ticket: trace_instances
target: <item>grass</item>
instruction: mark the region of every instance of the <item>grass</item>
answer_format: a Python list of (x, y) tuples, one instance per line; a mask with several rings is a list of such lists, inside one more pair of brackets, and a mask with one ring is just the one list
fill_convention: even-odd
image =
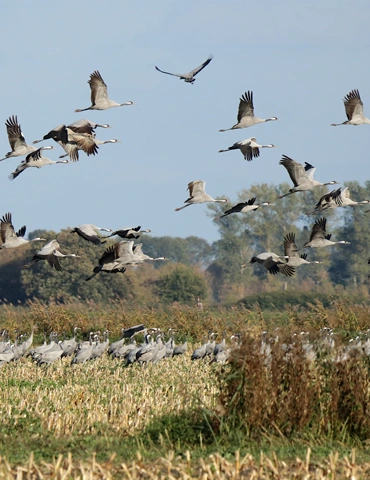
[(304, 329), (313, 337), (325, 325), (335, 329), (339, 347), (370, 327), (369, 306), (336, 300), (327, 308), (317, 301), (308, 308), (289, 307), (277, 311), (266, 311), (257, 306), (250, 310), (239, 308), (200, 311), (177, 306), (158, 312), (145, 309), (123, 310), (121, 304), (111, 304), (107, 312), (94, 305), (55, 305), (30, 304), (29, 309), (6, 306), (0, 307), (0, 318), (5, 328), (27, 331), (35, 324), (39, 332), (38, 343), (42, 341), (40, 331), (71, 331), (76, 324), (85, 330), (109, 328), (117, 336), (121, 328), (140, 323), (163, 328), (175, 327), (180, 332), (179, 339), (193, 339), (193, 348), (208, 328), (231, 332), (244, 330), (243, 347), (228, 366), (190, 361), (190, 354), (143, 368), (136, 365), (125, 369), (121, 361), (104, 358), (87, 364), (71, 366), (67, 358), (48, 367), (38, 367), (27, 358), (0, 368), (0, 453), (0, 476), (20, 475), (53, 478), (93, 477), (140, 478), (232, 478), (242, 473), (249, 478), (313, 478), (324, 478), (335, 470), (340, 478), (370, 471), (369, 455), (370, 427), (367, 411), (369, 400), (369, 366), (365, 358), (329, 368), (325, 354), (315, 367), (301, 360), (300, 346), (297, 342), (289, 362), (276, 352), (269, 371), (259, 355), (261, 330), (268, 330), (271, 337), (278, 335), (282, 342)]

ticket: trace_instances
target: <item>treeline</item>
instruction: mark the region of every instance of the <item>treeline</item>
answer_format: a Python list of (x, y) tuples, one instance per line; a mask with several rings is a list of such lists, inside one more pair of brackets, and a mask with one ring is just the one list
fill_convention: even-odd
[[(368, 297), (368, 263), (370, 236), (370, 214), (366, 214), (367, 206), (340, 208), (323, 213), (327, 220), (327, 229), (333, 240), (347, 240), (351, 245), (340, 245), (319, 249), (307, 249), (308, 260), (319, 260), (321, 264), (304, 265), (298, 268), (294, 277), (288, 278), (281, 275), (272, 276), (259, 265), (248, 265), (252, 256), (267, 251), (283, 255), (283, 237), (290, 232), (295, 232), (298, 249), (308, 240), (312, 226), (317, 216), (307, 216), (326, 189), (321, 187), (313, 191), (292, 195), (280, 200), (278, 196), (288, 191), (289, 184), (277, 185), (259, 184), (240, 192), (230, 205), (256, 197), (258, 202), (272, 202), (273, 206), (260, 207), (257, 211), (246, 214), (232, 214), (217, 221), (220, 238), (211, 245), (205, 240), (195, 236), (185, 238), (141, 236), (143, 251), (152, 257), (165, 256), (169, 261), (150, 263), (128, 268), (125, 274), (100, 274), (88, 282), (84, 281), (92, 272), (105, 248), (115, 240), (110, 239), (105, 245), (97, 246), (90, 244), (66, 229), (58, 233), (50, 231), (38, 230), (31, 233), (30, 238), (40, 236), (49, 240), (57, 238), (64, 251), (80, 255), (80, 259), (68, 258), (61, 260), (63, 272), (55, 272), (43, 261), (29, 268), (23, 269), (38, 249), (36, 244), (9, 250), (0, 250), (0, 301), (23, 305), (29, 299), (64, 302), (71, 300), (106, 302), (119, 298), (129, 303), (151, 305), (166, 304), (174, 302), (196, 304), (199, 297), (202, 302), (215, 303), (231, 303), (250, 295), (287, 290), (291, 292), (309, 292), (313, 294), (341, 294), (345, 291), (363, 298)], [(370, 200), (370, 180), (362, 186), (357, 182), (347, 182), (354, 200)], [(209, 221), (226, 211), (225, 205), (211, 204), (208, 208)]]

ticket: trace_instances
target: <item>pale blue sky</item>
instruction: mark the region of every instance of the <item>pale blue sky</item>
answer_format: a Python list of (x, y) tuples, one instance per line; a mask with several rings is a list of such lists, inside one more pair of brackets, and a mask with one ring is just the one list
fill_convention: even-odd
[[(369, 1), (328, 0), (324, 2), (220, 0), (154, 1), (25, 1), (2, 3), (0, 55), (2, 70), (1, 108), (3, 123), (12, 113), (17, 115), (28, 143), (41, 137), (57, 125), (83, 118), (112, 125), (113, 129), (97, 130), (97, 139), (118, 138), (122, 144), (101, 146), (97, 157), (87, 157), (82, 152), (78, 163), (30, 169), (11, 182), (7, 178), (22, 158), (9, 159), (0, 163), (1, 215), (10, 210), (16, 229), (26, 223), (29, 231), (40, 228), (57, 230), (86, 222), (115, 229), (139, 224), (159, 235), (185, 236), (198, 235), (210, 241), (217, 239), (217, 228), (206, 214), (206, 205), (192, 206), (180, 212), (173, 211), (187, 198), (186, 185), (190, 180), (201, 179), (207, 181), (207, 192), (213, 196), (225, 195), (235, 201), (237, 191), (259, 182), (278, 183), (289, 180), (285, 169), (277, 164), (284, 153), (301, 162), (308, 161), (317, 167), (316, 178), (322, 181), (368, 180), (370, 126), (329, 127), (346, 119), (342, 99), (353, 88), (360, 90), (366, 113), (370, 116), (370, 65), (368, 61), (370, 8)], [(138, 105), (97, 112), (74, 113), (75, 109), (90, 106), (89, 74), (98, 69), (108, 86), (110, 97), (118, 102), (132, 100)], [(265, 117), (276, 116), (281, 120), (237, 131), (219, 133), (218, 129), (231, 127), (235, 123), (239, 98), (245, 90), (253, 90), (256, 116)], [(279, 148), (263, 151), (260, 158), (247, 163), (239, 152), (218, 153), (218, 149), (230, 147), (234, 142), (252, 136), (262, 143), (274, 143)], [(154, 65), (171, 72), (187, 72), (202, 63), (211, 52), (215, 59), (198, 75), (194, 86), (157, 72)], [(5, 126), (0, 128), (0, 155), (9, 151)], [(54, 161), (63, 151), (59, 148), (47, 154)]]

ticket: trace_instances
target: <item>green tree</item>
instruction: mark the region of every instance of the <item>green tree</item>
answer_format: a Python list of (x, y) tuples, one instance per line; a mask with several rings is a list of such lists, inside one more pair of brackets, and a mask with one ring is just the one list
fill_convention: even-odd
[[(212, 277), (211, 281), (215, 300), (222, 301), (226, 299), (229, 291), (234, 291), (238, 295), (245, 295), (245, 288), (253, 292), (265, 288), (285, 288), (293, 283), (301, 273), (297, 270), (297, 276), (291, 281), (282, 276), (271, 277), (266, 270), (257, 265), (249, 265), (251, 258), (260, 253), (270, 251), (283, 256), (283, 238), (288, 232), (295, 232), (299, 248), (307, 240), (315, 217), (304, 215), (313, 209), (318, 200), (328, 189), (318, 188), (311, 192), (296, 193), (282, 199), (278, 198), (291, 188), (285, 183), (279, 185), (257, 184), (248, 189), (243, 190), (239, 193), (235, 202), (231, 203), (225, 207), (218, 204), (209, 205), (209, 216), (218, 217), (226, 210), (237, 203), (256, 197), (256, 203), (271, 202), (273, 206), (262, 206), (256, 210), (246, 213), (231, 214), (218, 220), (217, 224), (221, 238), (213, 244), (215, 261), (207, 268)], [(243, 294), (243, 288), (235, 289), (234, 284), (245, 286)], [(315, 271), (324, 272), (320, 265)], [(316, 255), (310, 253), (311, 259), (315, 259)], [(302, 275), (307, 274), (308, 270), (303, 270)]]
[(161, 257), (163, 256), (174, 262), (181, 263), (188, 265), (200, 265), (205, 266), (209, 264), (212, 258), (213, 251), (211, 245), (205, 240), (196, 236), (192, 236), (185, 238), (165, 236), (163, 237), (153, 237), (146, 235), (142, 237), (145, 245), (145, 253), (153, 257)]
[(156, 283), (156, 292), (162, 302), (167, 303), (177, 302), (190, 304), (191, 303), (196, 303), (198, 296), (203, 299), (207, 297), (207, 285), (205, 280), (201, 274), (196, 272), (191, 268), (184, 265), (178, 265), (171, 271), (163, 275)]
[[(344, 240), (352, 242), (350, 246), (340, 245), (331, 251), (333, 255), (329, 273), (333, 282), (357, 288), (360, 284), (368, 286), (368, 281), (369, 267), (367, 262), (370, 252), (370, 226), (369, 217), (364, 214), (364, 209), (367, 210), (366, 206), (356, 206), (354, 207), (337, 208), (340, 211), (339, 224), (335, 234), (335, 240)], [(350, 189), (351, 197), (354, 201), (370, 200), (370, 181), (366, 181), (362, 187), (357, 181), (345, 182), (345, 186)]]

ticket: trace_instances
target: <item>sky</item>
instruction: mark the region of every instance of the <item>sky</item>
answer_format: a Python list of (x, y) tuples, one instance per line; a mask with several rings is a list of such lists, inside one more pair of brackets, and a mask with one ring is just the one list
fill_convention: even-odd
[[(370, 6), (368, 1), (333, 0), (304, 2), (293, 0), (231, 0), (143, 1), (102, 0), (52, 2), (23, 0), (22, 4), (8, 1), (2, 5), (0, 54), (2, 67), (1, 110), (4, 122), (11, 115), (17, 115), (27, 142), (41, 138), (55, 126), (82, 118), (111, 125), (111, 129), (97, 129), (97, 139), (115, 138), (123, 143), (101, 145), (98, 155), (88, 157), (81, 151), (79, 162), (28, 169), (12, 182), (7, 178), (23, 158), (11, 158), (0, 163), (1, 215), (11, 211), (15, 228), (26, 225), (29, 232), (39, 228), (58, 231), (86, 223), (114, 229), (137, 225), (151, 229), (155, 236), (199, 236), (211, 242), (218, 239), (217, 227), (207, 215), (207, 205), (195, 205), (178, 212), (173, 211), (188, 198), (186, 187), (191, 180), (206, 180), (206, 192), (215, 197), (226, 197), (234, 201), (241, 190), (257, 183), (276, 184), (290, 180), (284, 167), (278, 165), (283, 153), (302, 163), (306, 161), (317, 167), (315, 178), (324, 181), (368, 180), (370, 125), (330, 127), (346, 119), (342, 99), (352, 89), (359, 89), (366, 113), (370, 116), (370, 65), (368, 61)], [(110, 98), (118, 102), (134, 101), (136, 105), (75, 114), (74, 109), (90, 106), (89, 75), (97, 69), (107, 84)], [(280, 120), (222, 134), (217, 130), (235, 125), (240, 96), (247, 90), (253, 90), (255, 114), (263, 118), (275, 116)], [(252, 136), (261, 144), (274, 143), (278, 148), (261, 150), (261, 157), (247, 163), (239, 151), (217, 153), (235, 142)], [(193, 85), (156, 71), (154, 66), (175, 73), (188, 72), (206, 60), (211, 53), (214, 59), (197, 77)], [(10, 150), (5, 127), (0, 130), (0, 156), (4, 156)], [(40, 145), (54, 144), (57, 148), (44, 155), (55, 161), (65, 152), (51, 140)]]

